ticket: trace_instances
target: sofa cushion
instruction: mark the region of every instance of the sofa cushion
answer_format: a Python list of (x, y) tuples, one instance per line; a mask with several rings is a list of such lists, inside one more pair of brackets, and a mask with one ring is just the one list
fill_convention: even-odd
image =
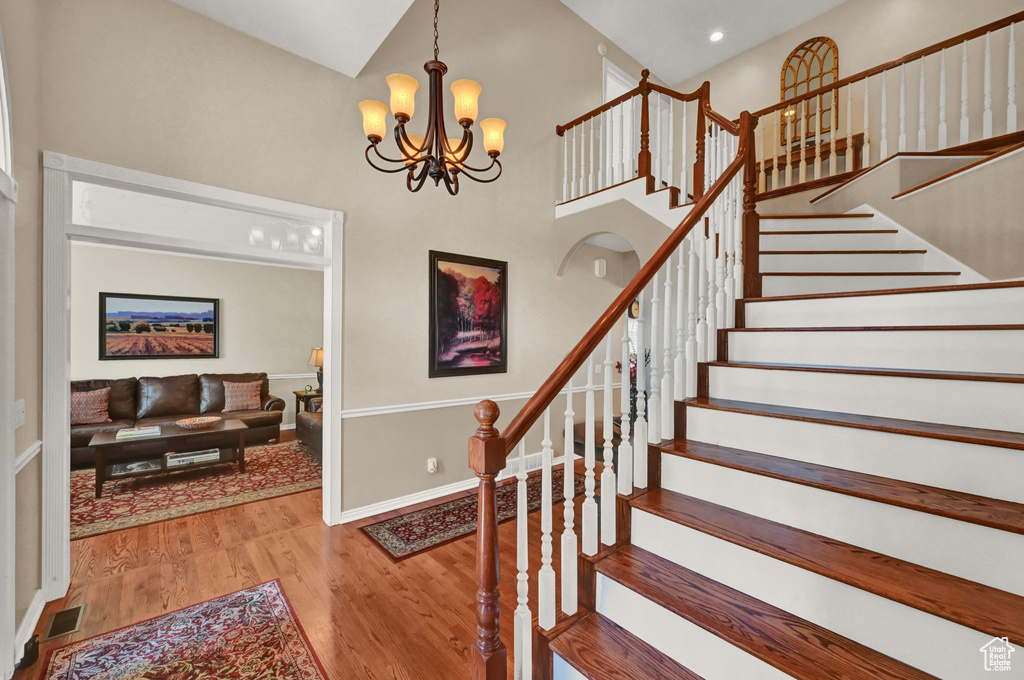
[(87, 391), (72, 391), (70, 405), (70, 425), (94, 424), (111, 422), (108, 411), (110, 388), (106, 387), (95, 390)]
[(114, 420), (104, 423), (77, 425), (71, 427), (71, 447), (75, 448), (88, 447), (92, 436), (101, 432), (115, 432), (120, 429), (131, 427), (135, 425), (134, 419), (130, 420)]
[(175, 415), (182, 417), (199, 414), (199, 378), (194, 374), (166, 377), (142, 377), (138, 379), (138, 406), (137, 415), (138, 419)]
[(260, 380), (262, 384), (260, 392), (260, 402), (264, 403), (269, 395), (269, 381), (265, 372), (261, 373), (213, 374), (203, 374), (199, 376), (200, 392), (200, 412), (204, 414), (223, 411), (225, 403), (224, 389), (223, 385), (224, 381), (233, 382), (250, 382)]
[(225, 398), (223, 412), (234, 412), (248, 410), (260, 409), (262, 402), (260, 396), (262, 381), (257, 380), (250, 382), (240, 382), (224, 381), (223, 386)]
[(71, 382), (71, 392), (90, 391), (110, 387), (108, 406), (108, 413), (110, 418), (116, 420), (133, 420), (137, 414), (137, 396), (138, 382), (135, 377), (122, 379), (104, 380), (80, 380)]

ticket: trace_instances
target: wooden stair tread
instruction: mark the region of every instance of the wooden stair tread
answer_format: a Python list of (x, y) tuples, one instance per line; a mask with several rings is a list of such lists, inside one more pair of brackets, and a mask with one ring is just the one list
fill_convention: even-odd
[(871, 430), (974, 444), (1024, 450), (1024, 433), (968, 427), (866, 415), (742, 401), (701, 397), (684, 401), (687, 406), (817, 423), (829, 425)]
[(914, 483), (727, 447), (687, 440), (663, 444), (660, 448), (665, 453), (824, 490), (1019, 534), (1024, 534), (1024, 504)]
[(759, 231), (760, 236), (771, 235), (794, 235), (817, 234), (872, 234), (889, 233), (896, 234), (899, 230), (891, 229), (865, 229), (861, 230), (785, 230)]
[(875, 271), (871, 272), (761, 272), (761, 277), (786, 276), (811, 277), (836, 277), (840, 276), (849, 277), (894, 276), (958, 276), (962, 273), (958, 271), (917, 271), (905, 272), (901, 271), (897, 272), (889, 271)]
[(598, 572), (773, 666), (802, 680), (851, 680), (869, 678), (876, 680), (925, 680), (932, 676), (828, 630), (634, 546), (626, 546), (598, 563), (596, 568)]
[(552, 650), (579, 672), (592, 680), (634, 680), (638, 678), (653, 680), (703, 680), (699, 676), (681, 665), (657, 649), (601, 615), (594, 613), (574, 624), (550, 643)]
[(1024, 330), (1024, 324), (975, 324), (973, 325), (960, 325), (922, 326), (918, 325), (894, 326), (864, 326), (798, 327), (743, 328), (720, 329), (727, 333), (738, 332), (750, 332), (754, 333), (765, 332), (833, 332), (882, 331), (983, 331)]
[[(928, 250), (883, 250), (824, 250), (820, 251), (808, 250), (759, 250), (760, 255), (860, 255), (883, 254), (925, 254)], [(776, 233), (774, 232), (765, 232), (768, 233)]]
[(657, 489), (630, 501), (633, 507), (796, 566), (993, 636), (1007, 636), (1015, 644), (1024, 644), (1024, 597), (826, 537), (667, 490)]
[(869, 218), (874, 217), (874, 213), (822, 213), (818, 214), (810, 213), (801, 213), (797, 214), (764, 214), (760, 215), (760, 219), (833, 219), (856, 218)]
[[(861, 291), (805, 294), (742, 299), (744, 303), (773, 302), (792, 300), (826, 299), (852, 297), (941, 292), (948, 292), (1019, 287), (1024, 287), (1024, 280), (1016, 280), (971, 284), (957, 284), (941, 286), (914, 287)], [(798, 233), (809, 233), (807, 232), (794, 232)]]
[(876, 368), (802, 364), (790, 364), (759, 362), (716, 362), (706, 364), (709, 366), (763, 370), (774, 370), (800, 372), (829, 373), (852, 375), (869, 375), (873, 376), (955, 380), (982, 382), (1024, 383), (1024, 374), (1008, 373), (968, 372), (915, 369)]

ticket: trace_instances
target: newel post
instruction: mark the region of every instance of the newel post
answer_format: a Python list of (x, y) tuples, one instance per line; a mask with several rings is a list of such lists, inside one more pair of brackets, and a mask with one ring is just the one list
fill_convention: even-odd
[(756, 164), (755, 133), (758, 117), (744, 111), (740, 116), (740, 133), (744, 147), (743, 194), (742, 236), (743, 240), (742, 260), (744, 277), (743, 286), (743, 296), (747, 298), (762, 297), (762, 280), (759, 263), (759, 216), (756, 210), (756, 197), (758, 173)]
[(705, 173), (705, 149), (707, 129), (707, 121), (704, 107), (708, 105), (710, 94), (710, 83), (706, 80), (700, 87), (698, 98), (695, 138), (695, 158), (693, 176), (693, 201), (699, 200), (704, 195)]
[(474, 436), (469, 439), (469, 464), (479, 478), (478, 501), (477, 558), (477, 591), (476, 600), (477, 640), (470, 654), (470, 680), (505, 680), (507, 676), (507, 650), (500, 638), (499, 617), (499, 548), (497, 531), (498, 527), (496, 501), (496, 478), (506, 464), (506, 443), (494, 425), (500, 414), (497, 403), (485, 399), (476, 406), (475, 416), (480, 425)]
[(638, 177), (650, 177), (652, 168), (652, 157), (649, 146), (650, 126), (649, 97), (650, 89), (648, 80), (650, 74), (649, 70), (645, 69), (641, 72), (642, 78), (639, 84), (641, 95), (640, 140), (640, 148), (637, 161)]

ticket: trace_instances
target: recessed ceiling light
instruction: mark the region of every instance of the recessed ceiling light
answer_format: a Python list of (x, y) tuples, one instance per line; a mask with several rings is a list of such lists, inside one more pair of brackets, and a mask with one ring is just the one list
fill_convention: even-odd
[(720, 31), (715, 31), (709, 37), (710, 42), (716, 42), (721, 40), (725, 35)]

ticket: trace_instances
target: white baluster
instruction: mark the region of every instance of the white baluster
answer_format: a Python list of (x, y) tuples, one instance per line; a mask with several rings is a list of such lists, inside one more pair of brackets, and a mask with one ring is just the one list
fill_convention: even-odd
[(1007, 116), (1006, 114), (1007, 122), (1006, 132), (1011, 133), (1017, 130), (1016, 76), (1015, 49), (1015, 25), (1011, 24), (1008, 28), (1009, 32), (1007, 84), (1008, 91)]
[(635, 96), (630, 100), (631, 112), (631, 127), (629, 136), (630, 152), (629, 160), (630, 174), (630, 178), (634, 177), (638, 174), (637, 161), (637, 148), (639, 132), (639, 121), (637, 109), (639, 97)]
[(865, 78), (864, 83), (863, 125), (864, 133), (862, 151), (862, 168), (870, 167), (871, 163), (870, 144), (870, 124), (869, 90), (870, 78)]
[(602, 166), (602, 172), (604, 187), (613, 185), (614, 171), (613, 138), (613, 124), (612, 111), (609, 110), (602, 113), (602, 127), (604, 162)]
[(794, 174), (794, 165), (792, 155), (792, 150), (795, 142), (797, 126), (796, 125), (797, 112), (799, 104), (796, 104), (791, 110), (792, 115), (790, 116), (788, 121), (783, 121), (784, 127), (788, 132), (786, 136), (784, 149), (786, 160), (786, 186), (792, 186)]
[(966, 144), (969, 140), (968, 91), (968, 68), (969, 64), (968, 51), (968, 43), (965, 39), (962, 48), (961, 79), (961, 105), (960, 128), (960, 144)]
[(760, 165), (758, 177), (758, 183), (759, 191), (763, 192), (767, 191), (768, 181), (768, 176), (765, 138), (767, 134), (767, 125), (758, 125), (761, 133), (760, 142)]
[(674, 178), (674, 121), (674, 99), (668, 98), (669, 104), (667, 126), (667, 135), (668, 139), (666, 159), (667, 168), (666, 179), (670, 186)]
[(906, 115), (906, 83), (905, 64), (901, 64), (900, 69), (899, 113), (899, 126), (898, 151), (903, 152), (907, 150)]
[(623, 329), (621, 358), (622, 376), (620, 391), (621, 429), (621, 440), (618, 453), (617, 477), (618, 487), (618, 493), (626, 495), (631, 494), (633, 489), (633, 446), (630, 438), (631, 424), (631, 393), (633, 385), (633, 380), (631, 374), (631, 360), (629, 326), (629, 317), (628, 313), (623, 316)]
[(585, 396), (585, 435), (584, 439), (585, 453), (586, 496), (583, 505), (583, 526), (582, 549), (585, 555), (595, 555), (598, 550), (598, 507), (595, 499), (596, 477), (595, 473), (596, 457), (595, 418), (596, 420), (594, 373), (594, 359), (592, 355), (587, 359), (587, 380)]
[(572, 169), (571, 192), (572, 198), (577, 198), (579, 195), (577, 188), (577, 130), (579, 126), (573, 128), (572, 151)]
[(684, 101), (679, 105), (682, 110), (681, 145), (680, 180), (679, 186), (681, 195), (680, 199), (681, 203), (688, 203), (690, 194), (689, 189), (689, 180), (688, 143), (690, 136), (688, 131), (687, 112), (687, 102)]
[(804, 111), (802, 116), (799, 116), (800, 122), (798, 147), (799, 163), (799, 183), (806, 183), (807, 177), (806, 156), (805, 152), (806, 146), (806, 138), (808, 131), (808, 119), (810, 115), (810, 101), (805, 99), (802, 103)]
[[(744, 293), (744, 268), (743, 257), (742, 200), (743, 191), (742, 172), (733, 179), (733, 189), (731, 201), (731, 205), (733, 212), (733, 232), (731, 260), (732, 264), (730, 270), (733, 281), (730, 287), (727, 302), (727, 328), (735, 328), (735, 301), (742, 298)], [(738, 151), (739, 141), (737, 137), (734, 141), (734, 156)]]
[(660, 97), (658, 93), (653, 93), (649, 98), (651, 103), (654, 107), (654, 121), (651, 148), (653, 152), (652, 165), (652, 172), (654, 176), (655, 184), (655, 190), (662, 189), (662, 165), (663, 159)]
[(674, 385), (673, 396), (675, 401), (680, 401), (686, 398), (686, 368), (685, 359), (686, 330), (688, 315), (687, 303), (689, 294), (686, 288), (686, 264), (689, 256), (690, 244), (689, 240), (684, 240), (680, 245), (677, 252), (677, 273), (676, 308), (676, 334), (674, 368)]
[(837, 88), (831, 91), (832, 110), (829, 140), (830, 140), (829, 163), (829, 175), (835, 175), (838, 171), (838, 148), (837, 144), (839, 125), (838, 108), (839, 104), (838, 100), (841, 93), (841, 89)]
[(823, 129), (821, 96), (814, 97), (816, 103), (815, 124), (816, 129), (815, 134), (815, 140), (814, 179), (819, 179), (822, 177), (823, 165), (822, 153), (823, 155), (822, 139)]
[[(728, 230), (729, 222), (727, 210), (727, 203), (724, 199), (725, 191), (716, 202), (716, 209), (717, 223), (716, 230), (718, 237), (715, 241), (715, 279), (716, 287), (715, 308), (716, 312), (715, 319), (715, 329), (725, 327), (726, 321), (725, 317), (726, 307), (726, 271), (729, 234)], [(723, 149), (728, 147), (727, 135), (723, 131)]]
[(942, 49), (941, 56), (939, 82), (939, 115), (938, 132), (937, 149), (941, 150), (946, 148), (947, 144), (947, 101), (946, 82), (947, 78), (946, 59), (946, 49)]
[(780, 168), (778, 149), (779, 139), (779, 122), (782, 115), (781, 109), (775, 111), (774, 124), (774, 128), (772, 138), (772, 160), (773, 174), (772, 189), (777, 189), (781, 187), (781, 182), (782, 176)]
[(625, 121), (626, 117), (625, 113), (627, 104), (623, 103), (618, 106), (619, 138), (619, 173), (618, 181), (623, 182), (627, 180), (626, 136)]
[(580, 124), (580, 164), (579, 195), (582, 196), (588, 193), (587, 186), (587, 174), (586, 151), (586, 122)]
[(646, 294), (642, 291), (639, 298), (640, 314), (638, 320), (637, 345), (637, 396), (633, 451), (634, 486), (646, 488), (648, 483), (647, 447), (648, 437), (646, 398), (647, 383), (646, 366), (646, 330), (648, 314), (646, 306)]
[(598, 127), (596, 172), (597, 176), (597, 188), (602, 189), (607, 186), (605, 180), (607, 160), (605, 151), (606, 145), (606, 130), (605, 111), (597, 115), (595, 119), (599, 123)]
[(918, 151), (921, 152), (927, 151), (926, 112), (926, 70), (924, 57), (920, 61), (919, 97), (918, 112)]
[(693, 240), (689, 253), (688, 262), (688, 282), (687, 289), (688, 309), (685, 352), (686, 360), (685, 376), (686, 380), (686, 398), (696, 397), (697, 378), (696, 369), (698, 358), (698, 331), (700, 272), (702, 268), (699, 259), (699, 241), (694, 235), (696, 229), (701, 229), (702, 225), (698, 224), (688, 238)]
[(589, 152), (589, 170), (588, 193), (593, 193), (596, 189), (595, 164), (596, 157), (595, 152), (595, 138), (596, 132), (595, 130), (596, 118), (590, 118), (590, 125)]
[(574, 430), (573, 391), (571, 376), (566, 387), (566, 409), (564, 415), (564, 453), (563, 478), (564, 497), (563, 512), (564, 526), (561, 538), (561, 610), (568, 615), (574, 615), (578, 609), (577, 586), (577, 565), (578, 541), (574, 527), (575, 468), (574, 463), (575, 456), (574, 452), (575, 442)]
[(569, 200), (569, 139), (563, 131), (562, 136), (562, 204)]
[(661, 366), (662, 356), (660, 351), (661, 325), (660, 271), (655, 273), (652, 281), (650, 339), (651, 369), (650, 390), (648, 414), (648, 442), (655, 445), (661, 441), (661, 383), (662, 371)]
[(853, 154), (853, 129), (852, 120), (853, 94), (853, 88), (852, 83), (847, 86), (846, 125), (846, 143), (844, 167), (844, 172), (849, 172), (854, 169)]
[(880, 161), (886, 159), (888, 155), (887, 120), (887, 72), (883, 70), (881, 84), (881, 128), (880, 151)]
[(674, 362), (673, 339), (675, 335), (672, 317), (674, 307), (673, 300), (674, 285), (673, 274), (672, 255), (669, 256), (664, 269), (664, 298), (662, 304), (663, 311), (662, 346), (663, 357), (662, 364), (662, 379), (660, 392), (662, 409), (661, 418), (661, 440), (674, 440), (674, 379), (673, 374)]
[(709, 221), (706, 216), (702, 225), (698, 224), (696, 228), (702, 230), (700, 236), (694, 240), (694, 247), (698, 252), (699, 261), (698, 292), (699, 296), (696, 333), (697, 351), (697, 362), (704, 362), (709, 361), (708, 338), (708, 305), (709, 299), (708, 278), (708, 242), (712, 236), (709, 229)]
[(539, 625), (546, 630), (550, 630), (556, 623), (556, 602), (555, 585), (556, 577), (552, 564), (553, 555), (552, 536), (552, 469), (553, 451), (551, 437), (551, 407), (545, 409), (543, 420), (544, 434), (542, 442), (542, 493), (541, 516), (541, 567), (538, 574), (538, 607)]
[(604, 385), (602, 426), (604, 439), (603, 456), (603, 468), (601, 476), (601, 542), (605, 545), (613, 545), (616, 540), (616, 474), (613, 467), (614, 451), (613, 439), (614, 435), (613, 413), (613, 401), (614, 397), (613, 374), (614, 365), (612, 348), (613, 340), (610, 333), (605, 341), (606, 350), (604, 365)]
[(986, 33), (985, 40), (984, 67), (984, 89), (983, 102), (984, 106), (983, 117), (983, 140), (992, 137), (993, 133), (992, 94), (991, 57), (991, 33)]
[(526, 460), (525, 455), (525, 441), (520, 441), (518, 458), (519, 464), (517, 490), (517, 606), (514, 615), (514, 680), (530, 680), (532, 676), (532, 614), (529, 607), (528, 558), (528, 514)]
[(706, 242), (705, 267), (707, 271), (707, 305), (705, 314), (706, 326), (705, 351), (707, 361), (715, 361), (717, 353), (717, 305), (718, 289), (716, 276), (717, 256), (717, 226), (712, 222), (712, 228), (708, 234), (708, 238)]

